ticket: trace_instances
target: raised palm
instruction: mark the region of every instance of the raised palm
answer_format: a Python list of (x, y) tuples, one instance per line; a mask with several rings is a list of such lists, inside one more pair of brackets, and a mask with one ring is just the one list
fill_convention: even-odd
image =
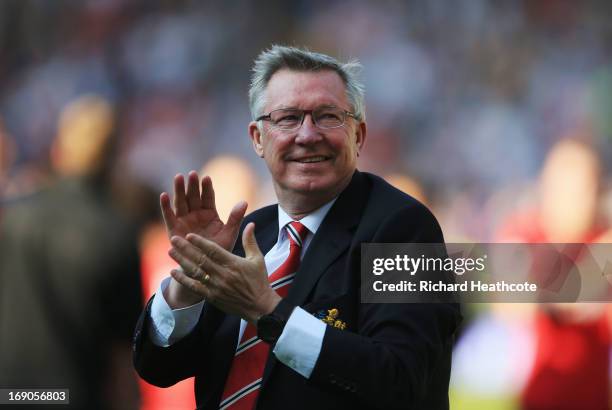
[(215, 204), (215, 195), (210, 177), (203, 177), (201, 184), (201, 192), (197, 172), (191, 171), (188, 176), (186, 190), (183, 175), (177, 175), (174, 180), (174, 211), (171, 205), (169, 195), (165, 192), (160, 195), (160, 205), (169, 237), (176, 236), (184, 237), (189, 233), (194, 233), (213, 241), (225, 249), (231, 251), (235, 243), (242, 220), (246, 211), (247, 206), (245, 202), (238, 203), (231, 211), (228, 221), (224, 224), (219, 217)]

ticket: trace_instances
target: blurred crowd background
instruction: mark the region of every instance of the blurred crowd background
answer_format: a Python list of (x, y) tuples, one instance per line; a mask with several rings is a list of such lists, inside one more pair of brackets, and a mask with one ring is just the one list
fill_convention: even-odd
[[(240, 199), (247, 199), (251, 210), (275, 201), (266, 166), (252, 151), (247, 132), (249, 117), (247, 98), (251, 64), (260, 51), (275, 43), (307, 47), (342, 59), (357, 58), (363, 63), (369, 137), (358, 168), (379, 174), (428, 205), (440, 221), (448, 242), (612, 242), (609, 226), (612, 213), (612, 3), (605, 1), (536, 0), (512, 1), (241, 1), (213, 2), (145, 0), (5, 0), (0, 5), (0, 225), (0, 347), (0, 387), (47, 384), (85, 383), (100, 408), (173, 409), (194, 406), (190, 381), (164, 391), (130, 381), (129, 334), (141, 307), (173, 264), (166, 254), (168, 246), (158, 210), (158, 194), (171, 188), (173, 175), (195, 169), (212, 176), (222, 216)], [(576, 408), (599, 409), (610, 407), (610, 331), (608, 306), (538, 307), (523, 305), (465, 306), (466, 321), (456, 347), (451, 389), (452, 409)], [(64, 319), (82, 308), (85, 298), (92, 314)], [(116, 260), (134, 262), (131, 273), (118, 270)], [(45, 350), (30, 364), (32, 349)], [(95, 263), (96, 274), (81, 273)], [(37, 366), (48, 369), (37, 376)], [(65, 274), (66, 264), (75, 272)]]

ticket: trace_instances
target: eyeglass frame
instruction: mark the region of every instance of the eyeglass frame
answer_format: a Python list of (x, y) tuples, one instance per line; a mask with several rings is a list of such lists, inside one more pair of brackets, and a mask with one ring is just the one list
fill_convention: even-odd
[[(294, 110), (302, 113), (302, 118), (298, 126), (294, 128), (290, 128), (286, 129), (276, 126), (275, 125), (275, 129), (286, 131), (294, 131), (300, 129), (302, 126), (306, 117), (306, 114), (310, 114), (314, 125), (318, 128), (324, 130), (342, 128), (346, 123), (346, 118), (347, 116), (356, 120), (360, 120), (358, 115), (352, 112), (332, 105), (326, 106), (325, 104), (314, 109), (308, 110), (304, 110), (296, 108), (289, 107), (276, 109), (271, 111), (267, 114), (261, 115), (255, 119), (256, 122), (263, 121), (267, 121), (272, 122), (271, 117), (272, 113), (283, 110)], [(345, 116), (341, 125), (334, 127), (323, 128), (319, 126), (312, 116), (313, 112), (322, 108), (335, 108), (340, 110)]]

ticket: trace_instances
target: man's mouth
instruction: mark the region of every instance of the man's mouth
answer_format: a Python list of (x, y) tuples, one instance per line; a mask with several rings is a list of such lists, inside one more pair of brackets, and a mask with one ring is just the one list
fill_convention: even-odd
[(325, 161), (329, 159), (329, 157), (323, 156), (312, 156), (310, 157), (306, 157), (294, 159), (295, 162), (306, 163), (314, 163), (321, 162)]

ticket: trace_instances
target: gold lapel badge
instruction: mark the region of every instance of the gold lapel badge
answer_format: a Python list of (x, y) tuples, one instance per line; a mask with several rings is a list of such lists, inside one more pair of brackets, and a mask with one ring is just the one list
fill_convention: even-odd
[(342, 329), (340, 330), (345, 330), (347, 323), (337, 319), (339, 314), (339, 310), (335, 308), (327, 310), (327, 314), (324, 309), (319, 311), (315, 314), (315, 318), (316, 317), (328, 325), (333, 326), (331, 327)]

